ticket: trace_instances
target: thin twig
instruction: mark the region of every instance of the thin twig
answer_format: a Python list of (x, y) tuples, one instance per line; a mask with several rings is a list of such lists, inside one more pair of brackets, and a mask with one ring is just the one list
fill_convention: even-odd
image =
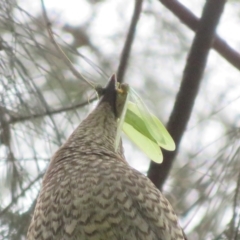
[(4, 214), (17, 202), (20, 197), (24, 196), (24, 195), (36, 182), (42, 178), (43, 174), (44, 173), (41, 173), (22, 190), (20, 194), (15, 197), (14, 198), (9, 204), (9, 205), (4, 208), (0, 213), (0, 217)]
[(11, 116), (11, 118), (8, 123), (13, 124), (19, 122), (27, 121), (28, 120), (32, 120), (41, 117), (43, 117), (51, 115), (58, 114), (64, 112), (73, 110), (84, 106), (98, 99), (98, 97), (96, 97), (82, 103), (79, 103), (71, 106), (65, 107), (60, 108), (55, 110), (48, 110), (48, 112), (45, 112), (33, 114), (26, 116), (22, 116), (16, 117)]
[(126, 39), (121, 55), (121, 57), (119, 65), (117, 72), (117, 81), (121, 83), (123, 82), (130, 54), (135, 34), (138, 21), (141, 13), (142, 5), (143, 0), (135, 0), (135, 3), (134, 10), (131, 22), (128, 33)]
[(239, 236), (240, 222), (240, 218), (239, 218), (237, 227), (236, 228), (234, 240), (239, 240)]
[(51, 41), (55, 47), (61, 58), (64, 62), (69, 68), (73, 74), (77, 79), (81, 79), (90, 86), (95, 89), (95, 88), (94, 84), (89, 81), (85, 79), (81, 73), (77, 71), (71, 62), (65, 54), (61, 48), (56, 42), (54, 38), (54, 36), (53, 32), (51, 28), (51, 24), (48, 18), (47, 12), (45, 7), (44, 0), (41, 0), (42, 9), (44, 17), (47, 27), (48, 34), (50, 38)]
[(233, 205), (233, 214), (232, 219), (230, 225), (230, 239), (234, 239), (233, 240), (237, 239), (238, 231), (238, 227), (235, 232), (234, 228), (235, 229), (236, 214), (237, 216), (236, 212), (238, 207), (238, 201), (240, 189), (240, 173), (239, 171), (238, 178), (235, 191)]
[(163, 151), (164, 156), (164, 160), (161, 165), (151, 162), (148, 175), (155, 185), (161, 189), (168, 175), (171, 168), (183, 135), (190, 117), (198, 91), (207, 60), (208, 55), (211, 47), (215, 31), (224, 7), (225, 0), (208, 0), (205, 5), (201, 19), (199, 23), (199, 27), (195, 36), (189, 55), (184, 71), (181, 85), (177, 96), (175, 102), (167, 127), (175, 142), (176, 146), (176, 150), (172, 152)]
[[(53, 129), (54, 129), (57, 136), (57, 140), (59, 144), (62, 144), (61, 139), (61, 135), (58, 128), (56, 123), (54, 119), (54, 117), (53, 119), (49, 113), (50, 109), (50, 108), (48, 104), (43, 95), (43, 94), (39, 89), (37, 85), (34, 81), (30, 81), (32, 86), (33, 86), (35, 94), (39, 97), (38, 98), (44, 107), (46, 112), (50, 119), (53, 125)], [(34, 59), (29, 52), (27, 48), (24, 48), (25, 51), (31, 60), (32, 60), (35, 64)], [(31, 79), (30, 76), (29, 79)], [(28, 73), (28, 71), (26, 72)], [(30, 74), (26, 74), (28, 75)]]
[[(186, 8), (183, 4), (176, 0), (158, 0), (166, 7), (185, 24), (191, 29), (194, 31), (196, 31), (198, 27), (199, 21), (199, 20), (190, 10)], [(240, 70), (240, 53), (239, 53), (228, 45), (226, 41), (221, 38), (216, 34), (215, 33), (212, 47), (223, 57), (230, 63), (238, 69)]]

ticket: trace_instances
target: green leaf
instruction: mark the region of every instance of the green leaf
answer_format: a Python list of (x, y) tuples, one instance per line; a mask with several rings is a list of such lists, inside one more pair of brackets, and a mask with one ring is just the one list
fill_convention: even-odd
[(157, 143), (153, 141), (149, 138), (145, 136), (140, 132), (136, 130), (133, 126), (128, 124), (129, 123), (124, 122), (123, 126), (123, 130), (124, 132), (129, 138), (131, 140), (147, 155), (150, 159), (158, 163), (161, 163), (163, 159), (162, 153)]

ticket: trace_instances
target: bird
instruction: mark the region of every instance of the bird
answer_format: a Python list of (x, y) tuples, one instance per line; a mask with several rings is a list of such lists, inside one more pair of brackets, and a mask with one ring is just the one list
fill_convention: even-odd
[(187, 239), (169, 202), (151, 181), (148, 177), (131, 167), (125, 159), (123, 146), (121, 140), (118, 149), (114, 147), (119, 117), (123, 108), (124, 101), (120, 98), (115, 74), (113, 75), (102, 92), (102, 96), (94, 110), (83, 120), (66, 141), (56, 152), (51, 159), (47, 170), (44, 176), (34, 211), (27, 234), (27, 240), (183, 240)]

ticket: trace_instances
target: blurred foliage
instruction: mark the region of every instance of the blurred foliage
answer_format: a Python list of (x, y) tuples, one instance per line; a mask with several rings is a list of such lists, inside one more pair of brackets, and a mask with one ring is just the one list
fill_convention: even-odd
[[(47, 32), (47, 26), (41, 10), (40, 1), (18, 0), (2, 0), (0, 4), (0, 164), (0, 239), (24, 239), (30, 217), (39, 189), (42, 177), (52, 154), (65, 140), (93, 106), (88, 102), (96, 97), (94, 91), (82, 79), (77, 79), (64, 62), (63, 56), (53, 45)], [(190, 239), (239, 239), (240, 205), (239, 174), (240, 170), (239, 141), (239, 104), (239, 72), (214, 52), (212, 51), (192, 116), (187, 128), (176, 160), (164, 189), (166, 195), (175, 208)], [(48, 15), (56, 42), (71, 62), (85, 78), (97, 85), (104, 85), (109, 75), (116, 71), (132, 13), (133, 1), (110, 0), (69, 2), (61, 11), (52, 7), (47, 6), (51, 2), (46, 0)], [(138, 91), (152, 111), (166, 123), (172, 108), (181, 79), (183, 69), (194, 34), (157, 1), (145, 1), (137, 31), (125, 80)], [(130, 143), (126, 142), (126, 155), (130, 164), (146, 171), (149, 163)], [(231, 19), (239, 23), (239, 10), (235, 8), (236, 1), (228, 1), (227, 9), (219, 28), (225, 29), (231, 26)], [(71, 21), (62, 13), (72, 11), (76, 7), (82, 20)], [(184, 1), (193, 7), (192, 11), (198, 11), (203, 4), (204, 0), (198, 2)], [(88, 9), (87, 17), (82, 18), (80, 5)], [(223, 38), (229, 39), (229, 31)], [(236, 33), (234, 41), (240, 40)]]

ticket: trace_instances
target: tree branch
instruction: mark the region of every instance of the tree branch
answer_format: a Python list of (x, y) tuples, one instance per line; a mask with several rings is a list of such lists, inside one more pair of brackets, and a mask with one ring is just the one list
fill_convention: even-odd
[(117, 81), (121, 83), (123, 82), (124, 77), (126, 70), (130, 54), (132, 45), (133, 43), (135, 33), (137, 24), (139, 19), (142, 7), (142, 4), (143, 0), (135, 0), (135, 3), (134, 10), (131, 22), (128, 33), (126, 39), (121, 55), (121, 57), (119, 65), (117, 72)]
[[(199, 19), (189, 10), (182, 4), (176, 0), (159, 0), (160, 2), (172, 12), (185, 24), (191, 29), (196, 32), (199, 23)], [(226, 43), (226, 41), (221, 38), (216, 34), (215, 33), (212, 47), (223, 57), (230, 63), (238, 69), (240, 70), (240, 54), (237, 52)]]
[(148, 174), (149, 177), (157, 187), (161, 189), (168, 175), (179, 147), (183, 135), (191, 114), (198, 91), (203, 73), (205, 68), (209, 51), (212, 45), (214, 34), (225, 4), (225, 0), (208, 0), (205, 5), (196, 35), (193, 41), (184, 71), (181, 85), (176, 98), (175, 104), (168, 123), (167, 127), (176, 144), (176, 150), (172, 152), (163, 151), (164, 156), (164, 160), (161, 165), (151, 162)]

